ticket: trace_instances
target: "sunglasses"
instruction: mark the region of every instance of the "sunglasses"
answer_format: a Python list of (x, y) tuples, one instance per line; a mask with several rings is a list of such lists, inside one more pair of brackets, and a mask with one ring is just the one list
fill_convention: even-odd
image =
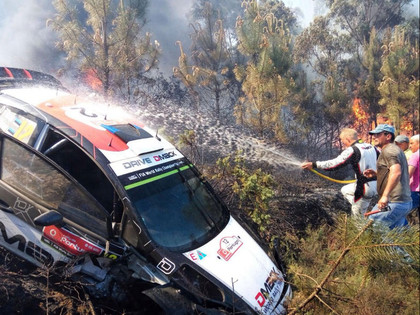
[(380, 132), (382, 133), (373, 134), (374, 137), (378, 137), (383, 134), (384, 135), (386, 136), (390, 134), (389, 132)]

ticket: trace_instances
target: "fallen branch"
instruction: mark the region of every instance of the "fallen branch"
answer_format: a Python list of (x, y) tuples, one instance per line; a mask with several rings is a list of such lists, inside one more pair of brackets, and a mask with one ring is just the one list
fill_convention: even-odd
[(323, 289), (323, 287), (327, 282), (333, 273), (341, 262), (345, 256), (352, 248), (352, 244), (356, 242), (360, 237), (373, 222), (373, 220), (370, 220), (362, 229), (354, 239), (348, 244), (346, 248), (344, 248), (342, 252), (328, 273), (320, 283), (320, 284), (316, 286), (313, 292), (296, 308), (291, 312), (290, 311), (289, 315), (293, 315), (295, 314), (304, 307), (315, 297), (317, 297), (318, 293)]

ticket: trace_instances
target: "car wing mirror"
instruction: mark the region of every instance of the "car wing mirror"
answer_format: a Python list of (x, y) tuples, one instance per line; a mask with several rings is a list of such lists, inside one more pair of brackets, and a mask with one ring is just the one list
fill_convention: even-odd
[(63, 221), (63, 215), (60, 213), (54, 210), (50, 210), (38, 216), (34, 219), (34, 223), (37, 225), (44, 226), (56, 225), (57, 226), (61, 225)]

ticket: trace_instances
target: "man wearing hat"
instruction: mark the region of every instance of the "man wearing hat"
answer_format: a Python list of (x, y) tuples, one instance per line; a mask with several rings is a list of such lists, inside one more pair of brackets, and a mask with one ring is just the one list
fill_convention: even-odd
[(377, 171), (370, 169), (364, 171), (364, 175), (369, 178), (374, 178), (376, 175), (379, 199), (372, 212), (379, 211), (370, 215), (369, 218), (382, 223), (391, 228), (402, 226), (407, 224), (406, 215), (410, 212), (412, 203), (409, 182), (409, 177), (407, 160), (402, 150), (394, 143), (395, 135), (395, 130), (393, 126), (386, 124), (380, 124), (373, 130), (369, 132), (373, 136), (375, 145), (381, 149), (377, 162)]
[(408, 137), (404, 135), (398, 135), (395, 139), (394, 141), (397, 146), (401, 148), (401, 149), (404, 153), (407, 159), (408, 161), (412, 153), (410, 149), (409, 148), (409, 143), (410, 141)]

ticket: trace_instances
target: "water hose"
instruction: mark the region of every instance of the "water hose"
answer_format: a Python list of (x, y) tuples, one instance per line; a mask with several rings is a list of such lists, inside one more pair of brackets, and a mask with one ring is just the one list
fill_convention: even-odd
[(356, 181), (355, 179), (351, 180), (339, 180), (332, 178), (320, 173), (313, 169), (310, 169), (310, 171), (311, 171), (319, 176), (323, 178), (331, 181), (336, 183), (343, 184), (347, 184), (352, 183)]

